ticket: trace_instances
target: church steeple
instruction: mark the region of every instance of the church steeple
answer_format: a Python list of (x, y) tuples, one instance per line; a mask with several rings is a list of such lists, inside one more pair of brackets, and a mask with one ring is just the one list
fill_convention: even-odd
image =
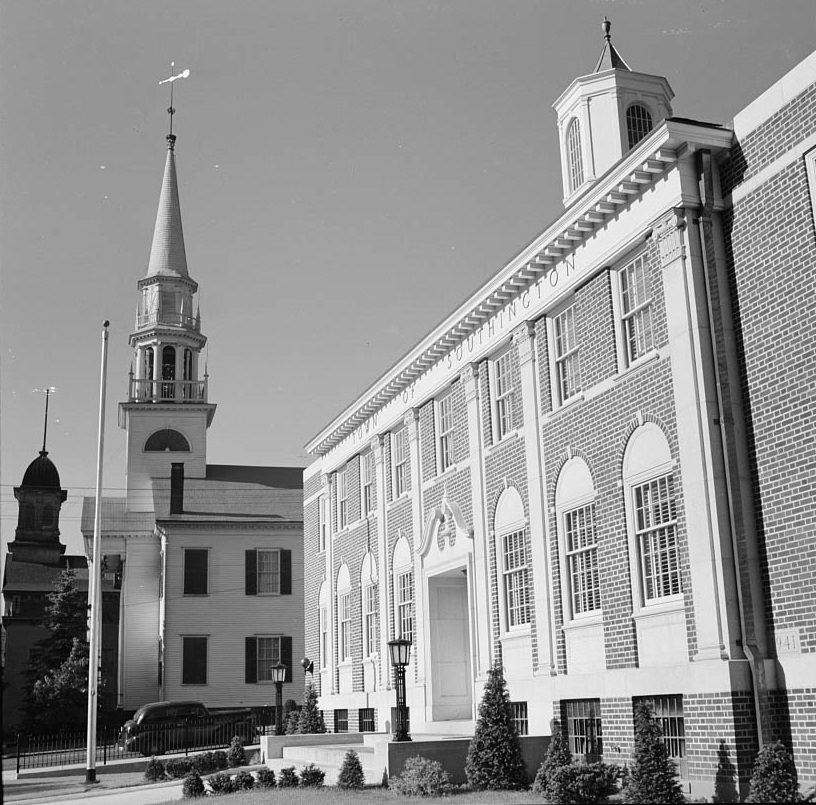
[[(172, 121), (171, 132), (167, 137), (168, 146), (147, 273), (136, 283), (140, 293), (135, 329), (129, 339), (135, 354), (135, 371), (131, 365), (128, 400), (120, 404), (119, 425), (127, 430), (127, 505), (130, 510), (150, 510), (152, 506), (151, 478), (169, 477), (171, 463), (184, 463), (187, 478), (206, 477), (206, 432), (213, 418), (216, 406), (208, 402), (207, 375), (199, 376), (199, 358), (208, 339), (201, 332), (201, 319), (194, 299), (199, 287), (189, 274), (182, 227), (175, 156), (176, 137), (172, 132)], [(175, 113), (171, 100), (170, 115)]]
[(633, 71), (611, 42), (611, 22), (605, 17), (601, 26), (604, 36), (602, 51), (593, 72), (575, 79), (553, 105), (558, 115), (564, 198), (564, 204), (569, 205), (600, 176), (665, 119), (672, 116), (671, 103), (674, 93), (665, 77)]

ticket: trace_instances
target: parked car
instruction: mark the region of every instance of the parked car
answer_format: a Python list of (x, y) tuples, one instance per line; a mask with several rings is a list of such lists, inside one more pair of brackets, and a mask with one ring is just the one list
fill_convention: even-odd
[(235, 735), (248, 744), (254, 743), (257, 735), (254, 716), (249, 708), (209, 711), (203, 703), (198, 701), (166, 701), (146, 704), (137, 710), (132, 719), (128, 720), (121, 729), (118, 743), (122, 751), (135, 751), (145, 755), (162, 754), (166, 752), (222, 746), (227, 746)]

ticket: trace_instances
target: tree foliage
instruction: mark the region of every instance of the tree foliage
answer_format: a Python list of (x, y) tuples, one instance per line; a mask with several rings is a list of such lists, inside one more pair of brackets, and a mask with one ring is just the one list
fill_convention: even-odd
[(559, 720), (553, 719), (551, 723), (551, 737), (544, 758), (537, 772), (532, 788), (535, 793), (546, 796), (550, 781), (558, 770), (571, 764), (572, 758), (567, 738)]
[(783, 802), (795, 802), (800, 800), (798, 777), (792, 755), (779, 740), (772, 744), (765, 744), (758, 753), (753, 769), (747, 802), (752, 803)]
[(633, 757), (633, 764), (629, 772), (623, 795), (624, 801), (636, 805), (640, 803), (684, 803), (685, 801), (677, 775), (677, 768), (669, 756), (663, 737), (662, 729), (655, 718), (650, 705), (644, 702), (638, 702), (635, 706), (634, 718), (635, 746)]
[(312, 683), (308, 683), (306, 687), (304, 705), (300, 711), (298, 718), (297, 734), (321, 734), (326, 732), (326, 726), (321, 712), (318, 707), (318, 698), (317, 693)]
[(352, 749), (347, 751), (345, 755), (337, 777), (336, 785), (340, 788), (349, 789), (360, 789), (364, 787), (365, 783), (364, 771), (356, 751)]
[(469, 746), (465, 768), (465, 772), (469, 785), (476, 790), (518, 790), (526, 787), (527, 781), (520, 745), (502, 667), (498, 663), (490, 669), (481, 702), (475, 732)]

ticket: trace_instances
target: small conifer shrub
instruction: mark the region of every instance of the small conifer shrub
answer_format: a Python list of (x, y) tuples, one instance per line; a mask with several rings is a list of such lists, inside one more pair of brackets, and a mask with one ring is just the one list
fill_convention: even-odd
[(275, 771), (267, 767), (263, 767), (257, 771), (257, 783), (259, 788), (274, 788), (276, 785)]
[(556, 771), (571, 764), (572, 758), (567, 738), (559, 720), (553, 719), (551, 723), (551, 737), (543, 760), (536, 774), (532, 788), (535, 793), (546, 797), (549, 782)]
[(779, 740), (772, 744), (765, 744), (760, 750), (755, 761), (746, 802), (752, 803), (791, 802), (801, 801), (798, 778), (792, 755)]
[(354, 749), (347, 751), (339, 771), (336, 784), (339, 788), (350, 789), (360, 789), (364, 787), (365, 781), (364, 772), (358, 754)]
[(577, 762), (557, 768), (549, 778), (545, 800), (550, 805), (574, 805), (578, 803), (605, 803), (609, 797), (617, 792), (617, 782), (620, 776), (620, 770), (617, 766), (600, 763), (587, 763)]
[(236, 790), (232, 776), (228, 773), (221, 772), (210, 777), (208, 780), (209, 785), (214, 795), (234, 793)]
[(662, 729), (655, 718), (650, 705), (645, 702), (639, 702), (635, 705), (634, 716), (635, 745), (632, 765), (627, 776), (625, 788), (622, 793), (623, 801), (637, 805), (650, 805), (654, 803), (665, 803), (672, 805), (686, 802), (677, 777), (676, 766), (669, 756), (663, 737)]
[(154, 756), (152, 756), (145, 769), (144, 778), (150, 782), (154, 782), (164, 780), (166, 775), (164, 764)]
[(230, 767), (236, 767), (246, 765), (246, 755), (242, 738), (239, 736), (234, 736), (231, 741), (227, 754), (228, 763)]
[(183, 798), (198, 798), (206, 795), (205, 787), (200, 774), (193, 769), (184, 779), (182, 788)]
[(294, 766), (281, 768), (278, 780), (278, 788), (298, 787), (299, 780)]
[(299, 714), (297, 732), (299, 734), (321, 734), (326, 732), (326, 728), (322, 713), (318, 707), (318, 698), (317, 693), (312, 683), (308, 683), (306, 687), (304, 705)]
[(324, 785), (325, 775), (325, 771), (312, 763), (307, 763), (300, 772), (300, 783), (301, 787), (320, 787)]
[(465, 767), (465, 772), (469, 785), (476, 790), (517, 790), (527, 787), (527, 777), (502, 667), (498, 663), (490, 669), (479, 711), (475, 732), (469, 746)]
[(165, 771), (168, 778), (175, 779), (181, 779), (186, 777), (193, 770), (193, 759), (190, 757), (180, 757), (167, 760), (165, 764)]
[(452, 787), (447, 773), (439, 762), (420, 756), (416, 756), (406, 759), (401, 775), (390, 778), (389, 788), (399, 795), (407, 796), (432, 797), (440, 797), (449, 794)]
[(255, 784), (255, 779), (251, 772), (244, 770), (240, 770), (235, 776), (233, 782), (236, 791), (249, 790), (253, 789)]

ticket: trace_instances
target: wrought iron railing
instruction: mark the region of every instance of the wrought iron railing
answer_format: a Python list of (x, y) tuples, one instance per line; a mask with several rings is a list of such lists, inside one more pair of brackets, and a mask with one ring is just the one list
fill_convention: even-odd
[(207, 402), (207, 380), (193, 381), (138, 379), (132, 378), (130, 382), (129, 402), (158, 402), (163, 401), (199, 403)]

